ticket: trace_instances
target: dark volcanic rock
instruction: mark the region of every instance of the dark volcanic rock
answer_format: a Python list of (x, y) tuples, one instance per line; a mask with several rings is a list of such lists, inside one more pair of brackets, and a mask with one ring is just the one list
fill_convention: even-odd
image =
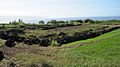
[(13, 40), (7, 40), (5, 43), (6, 46), (9, 47), (15, 47), (16, 44), (15, 43)]
[(0, 51), (0, 61), (3, 60), (4, 56), (4, 55), (2, 51)]

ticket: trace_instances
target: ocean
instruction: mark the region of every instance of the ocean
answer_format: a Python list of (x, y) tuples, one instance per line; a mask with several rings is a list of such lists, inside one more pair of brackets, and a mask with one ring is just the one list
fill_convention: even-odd
[(120, 16), (105, 16), (101, 17), (103, 16), (99, 17), (101, 16), (97, 17), (75, 17), (61, 18), (51, 18), (43, 17), (29, 16), (0, 16), (0, 23), (9, 23), (11, 21), (17, 20), (16, 21), (19, 19), (21, 19), (26, 23), (37, 23), (42, 20), (46, 22), (47, 24), (47, 21), (52, 20), (65, 20), (63, 21), (72, 20), (78, 20), (79, 19), (83, 20), (87, 19), (100, 20), (120, 20)]

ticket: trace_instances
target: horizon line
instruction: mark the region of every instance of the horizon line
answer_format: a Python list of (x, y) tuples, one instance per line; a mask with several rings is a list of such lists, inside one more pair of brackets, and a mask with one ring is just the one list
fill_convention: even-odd
[(72, 16), (66, 17), (68, 16), (64, 17), (52, 17), (40, 16), (0, 16), (1, 17), (35, 17), (48, 18), (68, 18), (81, 17), (120, 17), (120, 16)]

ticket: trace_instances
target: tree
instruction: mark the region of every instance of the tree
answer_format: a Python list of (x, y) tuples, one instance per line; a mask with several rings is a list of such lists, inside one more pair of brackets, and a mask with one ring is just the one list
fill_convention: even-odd
[(12, 24), (11, 20), (9, 23), (10, 24)]
[(23, 22), (23, 20), (22, 19), (18, 19), (18, 22)]
[(95, 23), (94, 20), (88, 19), (84, 20), (85, 23)]
[(18, 21), (14, 20), (15, 21), (10, 21), (9, 24), (18, 25), (24, 25), (25, 24), (22, 19), (18, 19)]
[(11, 24), (18, 25), (19, 23), (15, 20), (11, 22)]
[(5, 24), (0, 24), (3, 26), (0, 28), (5, 29), (6, 28)]
[(45, 24), (45, 22), (41, 20), (40, 22), (39, 20), (39, 24)]
[(58, 23), (64, 24), (66, 22), (64, 21), (55, 21)]
[(95, 21), (93, 20), (88, 21), (91, 23), (95, 23)]
[(84, 20), (84, 23), (88, 23), (90, 20), (91, 19), (88, 19)]
[(73, 24), (79, 24), (84, 22), (81, 20), (70, 20), (70, 23)]
[(70, 21), (66, 21), (67, 25), (69, 22)]
[(55, 20), (51, 20), (47, 22), (49, 23), (47, 24), (51, 24), (58, 25), (58, 22)]
[(75, 20), (75, 22), (82, 23), (84, 22), (81, 20)]

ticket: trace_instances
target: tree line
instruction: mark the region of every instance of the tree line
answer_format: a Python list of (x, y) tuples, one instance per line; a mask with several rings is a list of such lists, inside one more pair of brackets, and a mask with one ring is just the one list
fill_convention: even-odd
[[(37, 23), (43, 25), (45, 24), (52, 25), (65, 24), (76, 24), (89, 23), (95, 23), (95, 21), (91, 19), (87, 19), (83, 20), (71, 20), (67, 21), (59, 20), (61, 21), (55, 20), (49, 20), (46, 24), (45, 21), (42, 20)], [(14, 20), (15, 21), (10, 21), (9, 24), (18, 25), (20, 25), (25, 24), (23, 20), (22, 19), (18, 19), (18, 21)]]

